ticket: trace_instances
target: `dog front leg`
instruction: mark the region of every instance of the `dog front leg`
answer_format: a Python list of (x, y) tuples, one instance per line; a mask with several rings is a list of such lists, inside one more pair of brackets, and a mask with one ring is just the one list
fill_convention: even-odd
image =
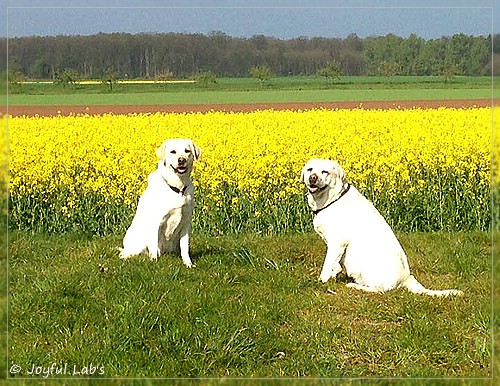
[(189, 253), (190, 230), (190, 227), (187, 227), (181, 235), (180, 240), (179, 239), (180, 245), (181, 257), (183, 262), (186, 266), (187, 268), (191, 268), (192, 266), (192, 262)]
[(160, 256), (160, 251), (158, 247), (158, 243), (156, 240), (156, 243), (153, 240), (148, 246), (148, 255), (151, 261), (157, 261), (159, 256)]
[(160, 224), (158, 223), (156, 226), (152, 227), (148, 233), (148, 239), (147, 243), (148, 255), (150, 257), (151, 261), (157, 261), (159, 256), (160, 256), (159, 239)]
[(327, 247), (327, 251), (323, 266), (320, 277), (321, 282), (325, 283), (331, 278), (335, 278), (337, 274), (341, 272), (342, 268), (340, 262), (345, 250), (345, 246), (337, 246), (335, 247)]

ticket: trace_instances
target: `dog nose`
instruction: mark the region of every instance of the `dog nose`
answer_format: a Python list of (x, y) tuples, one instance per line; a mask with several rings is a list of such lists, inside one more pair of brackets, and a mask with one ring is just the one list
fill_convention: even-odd
[(185, 157), (179, 157), (178, 161), (178, 165), (182, 166), (186, 164), (187, 160)]
[(309, 178), (309, 183), (311, 184), (315, 184), (317, 182), (318, 178), (319, 177), (315, 174), (311, 174)]

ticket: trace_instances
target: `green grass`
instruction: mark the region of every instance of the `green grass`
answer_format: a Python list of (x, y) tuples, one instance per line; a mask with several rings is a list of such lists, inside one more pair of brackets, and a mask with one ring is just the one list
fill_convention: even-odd
[(93, 94), (30, 95), (10, 95), (8, 102), (9, 106), (22, 105), (32, 106), (43, 105), (81, 105), (85, 106), (100, 105), (120, 105), (203, 104), (252, 103), (324, 102), (347, 101), (377, 101), (392, 100), (396, 101), (433, 99), (437, 100), (454, 99), (486, 99), (491, 98), (491, 90), (477, 89), (470, 90), (464, 89), (434, 89), (431, 94), (426, 89), (406, 90), (394, 90), (303, 90), (299, 91), (285, 90), (239, 91), (199, 91), (176, 93), (163, 93), (143, 94), (139, 93)]
[[(70, 85), (64, 86), (56, 84), (23, 84), (10, 86), (8, 105), (106, 105), (125, 104), (134, 105), (157, 104), (199, 104), (244, 103), (299, 102), (394, 100), (449, 99), (488, 99), (492, 97), (491, 78), (487, 77), (468, 78), (459, 76), (449, 83), (445, 83), (441, 77), (345, 77), (338, 81), (326, 83), (324, 79), (317, 77), (284, 77), (272, 79), (261, 84), (253, 78), (220, 78), (217, 84), (206, 85), (192, 84), (175, 84), (137, 85), (121, 84), (115, 85), (112, 91), (105, 85)], [(1, 103), (7, 104), (6, 95), (2, 97)]]
[(92, 364), (104, 369), (104, 377), (188, 377), (263, 377), (322, 378), (367, 377), (488, 378), (492, 375), (491, 235), (479, 232), (463, 233), (428, 233), (400, 234), (400, 239), (408, 254), (413, 273), (425, 285), (432, 288), (460, 288), (466, 292), (463, 298), (435, 299), (398, 290), (383, 295), (364, 293), (345, 287), (346, 277), (325, 285), (317, 282), (325, 251), (324, 243), (314, 234), (273, 237), (244, 236), (206, 237), (194, 234), (191, 250), (197, 267), (187, 270), (179, 258), (167, 256), (154, 263), (143, 257), (121, 262), (114, 247), (120, 244), (120, 236), (86, 238), (77, 233), (55, 236), (12, 232), (9, 241), (9, 305), (8, 366), (19, 365), (23, 370), (15, 378), (23, 377), (31, 366), (67, 365), (68, 371)]

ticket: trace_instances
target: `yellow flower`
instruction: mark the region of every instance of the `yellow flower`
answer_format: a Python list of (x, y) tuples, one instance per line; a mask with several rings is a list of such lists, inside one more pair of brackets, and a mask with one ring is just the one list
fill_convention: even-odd
[[(52, 197), (64, 191), (65, 213), (75, 210), (87, 195), (101, 196), (104, 204), (111, 202), (134, 207), (147, 182), (147, 175), (156, 168), (155, 148), (169, 137), (189, 137), (202, 148), (202, 157), (195, 165), (192, 178), (197, 189), (196, 196), (204, 199), (203, 208), (237, 207), (245, 196), (251, 202), (287, 201), (305, 194), (299, 181), (301, 168), (311, 158), (329, 158), (337, 160), (344, 168), (348, 179), (363, 192), (403, 198), (423, 189), (431, 176), (452, 175), (463, 185), (475, 189), (471, 181), (489, 185), (492, 173), (494, 184), (500, 184), (500, 141), (496, 140), (492, 149), (492, 111), (488, 108), (456, 109), (447, 108), (431, 109), (416, 108), (409, 110), (341, 110), (277, 111), (269, 110), (246, 113), (222, 112), (171, 114), (165, 113), (97, 116), (81, 115), (46, 117), (9, 117), (9, 191), (14, 200), (26, 197)], [(7, 184), (6, 168), (0, 168), (0, 183)], [(6, 165), (6, 151), (0, 154), (0, 165)], [(500, 121), (500, 108), (494, 108), (495, 122)], [(440, 189), (437, 183), (428, 187), (429, 191)], [(250, 208), (256, 218), (262, 213)], [(492, 150), (496, 163), (491, 166)], [(5, 127), (5, 117), (0, 120)]]

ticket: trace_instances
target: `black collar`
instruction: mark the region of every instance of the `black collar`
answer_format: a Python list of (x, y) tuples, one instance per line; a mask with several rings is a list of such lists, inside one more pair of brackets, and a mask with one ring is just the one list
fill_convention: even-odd
[(176, 194), (182, 193), (182, 195), (184, 195), (187, 189), (187, 186), (185, 186), (181, 189), (178, 188), (168, 184), (168, 185), (170, 188), (171, 189), (176, 193), (178, 193)]
[[(187, 186), (185, 186), (181, 189), (178, 188), (169, 184), (167, 181), (167, 179), (163, 175), (162, 173), (162, 177), (165, 182), (169, 187), (172, 191), (176, 192), (175, 193), (184, 195), (187, 189)], [(166, 167), (166, 164), (165, 165)]]
[(334, 200), (327, 205), (321, 208), (314, 211), (313, 212), (314, 215), (316, 215), (323, 210), (327, 208), (334, 203), (341, 199), (349, 190), (351, 186), (352, 185), (348, 184), (346, 189), (344, 189), (342, 193)]

